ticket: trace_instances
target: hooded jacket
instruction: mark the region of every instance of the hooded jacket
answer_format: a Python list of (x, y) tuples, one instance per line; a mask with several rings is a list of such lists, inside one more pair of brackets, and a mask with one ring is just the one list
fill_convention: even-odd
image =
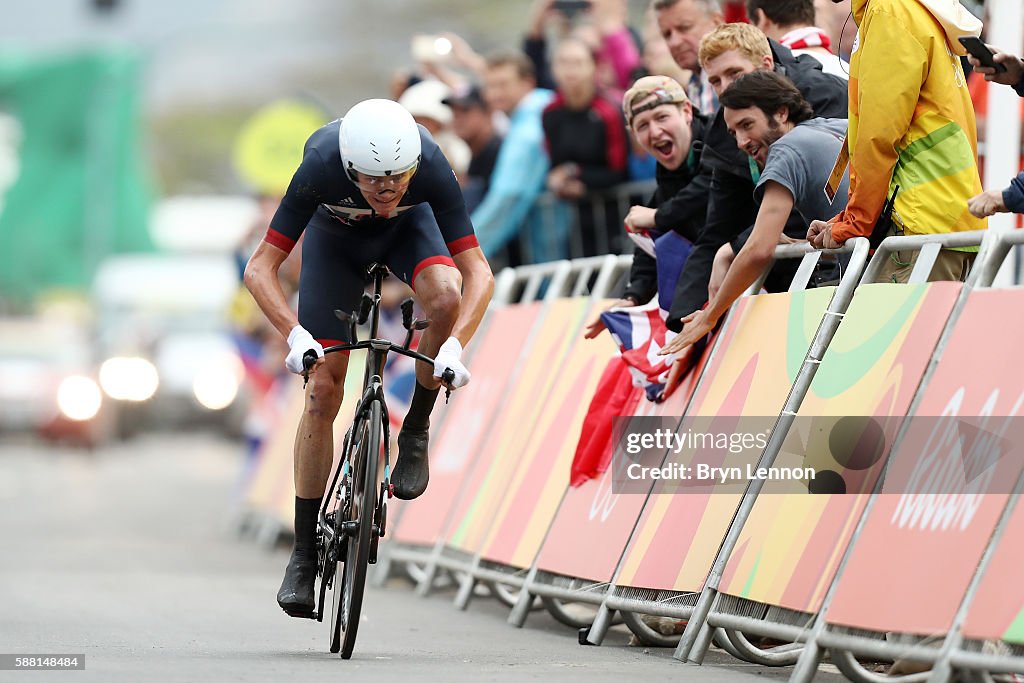
[(853, 14), (859, 29), (851, 60), (849, 103), (850, 197), (846, 209), (836, 217), (831, 233), (837, 241), (870, 234), (885, 202), (896, 185), (900, 187), (895, 204), (896, 222), (909, 234), (941, 233), (984, 229), (988, 223), (969, 214), (966, 200), (982, 191), (977, 164), (977, 140), (975, 115), (959, 56), (966, 54), (957, 38), (980, 33), (981, 23), (954, 0), (853, 0)]
[[(656, 170), (657, 189), (646, 206), (656, 208), (655, 219), (656, 231), (661, 234), (673, 230), (689, 241), (695, 242), (704, 226), (710, 181), (710, 174), (700, 173), (701, 158), (708, 126), (707, 118), (695, 111), (691, 125), (691, 147), (688, 156), (677, 169), (670, 170), (658, 163)], [(641, 304), (650, 300), (657, 291), (657, 268), (655, 259), (637, 248), (634, 255), (626, 288), (622, 296), (632, 298)]]
[[(678, 332), (682, 329), (681, 318), (701, 308), (708, 298), (707, 290), (716, 251), (724, 244), (734, 240), (753, 224), (757, 213), (757, 204), (754, 199), (755, 180), (752, 174), (750, 157), (737, 147), (735, 139), (729, 134), (721, 108), (715, 115), (706, 137), (701, 161), (703, 174), (710, 176), (708, 205), (706, 225), (687, 260), (679, 277), (666, 324), (668, 329)], [(775, 70), (791, 80), (819, 117), (845, 118), (847, 114), (847, 83), (843, 79), (822, 72), (821, 63), (808, 55), (795, 56), (790, 49), (773, 40), (769, 40)], [(782, 261), (776, 266), (766, 285), (774, 290), (786, 287), (795, 267), (794, 263)], [(787, 235), (802, 237), (806, 236), (807, 226), (795, 210), (786, 228)]]

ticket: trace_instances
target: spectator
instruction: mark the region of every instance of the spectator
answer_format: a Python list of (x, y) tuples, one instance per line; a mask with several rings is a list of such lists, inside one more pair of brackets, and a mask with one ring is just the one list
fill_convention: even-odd
[[(683, 374), (689, 370), (700, 356), (698, 347), (687, 356), (660, 358), (655, 353), (674, 336), (664, 325), (676, 280), (705, 217), (709, 176), (700, 172), (700, 160), (707, 120), (691, 106), (680, 83), (664, 75), (640, 78), (623, 98), (623, 109), (634, 137), (658, 160), (657, 189), (649, 205), (632, 207), (626, 219), (626, 227), (632, 233), (640, 233), (628, 284), (621, 300), (588, 325), (585, 335), (589, 340), (607, 328), (620, 351), (605, 370), (599, 387), (606, 386), (609, 390), (596, 395), (611, 397), (601, 410), (587, 414), (591, 422), (606, 424), (608, 414), (632, 414), (631, 404), (619, 393), (627, 376), (634, 386), (642, 387), (649, 401), (662, 401), (673, 392)], [(596, 427), (592, 435), (601, 434), (600, 427)], [(591, 445), (601, 444), (598, 438)]]
[(727, 23), (749, 23), (750, 19), (748, 15), (744, 0), (722, 0), (723, 19)]
[[(513, 52), (494, 55), (487, 62), (484, 96), (490, 108), (506, 113), (509, 118), (509, 128), (500, 148), (488, 192), (471, 216), (481, 247), (489, 259), (496, 258), (512, 266), (522, 264), (522, 256), (513, 240), (519, 236), (537, 196), (542, 192), (549, 165), (543, 146), (544, 137), (541, 119), (542, 110), (551, 100), (553, 92), (536, 87), (533, 65), (524, 54)], [(525, 236), (533, 243), (544, 236), (535, 234), (540, 228), (539, 221), (528, 221), (532, 231)]]
[(1024, 170), (1013, 179), (1008, 187), (1003, 190), (993, 190), (982, 193), (968, 200), (968, 207), (972, 215), (979, 218), (984, 218), (1000, 212), (1009, 212), (1024, 214)]
[(691, 73), (687, 89), (689, 100), (703, 113), (711, 115), (718, 109), (717, 97), (698, 61), (698, 50), (701, 39), (724, 21), (718, 0), (654, 0), (653, 5), (661, 33), (677, 65)]
[(857, 26), (851, 19), (851, 0), (814, 0), (815, 16), (814, 25), (826, 30), (830, 38), (833, 52), (845, 62), (849, 62), (856, 35)]
[(1024, 60), (1001, 50), (990, 45), (989, 49), (993, 52), (995, 62), (1006, 66), (1006, 71), (997, 74), (993, 68), (982, 66), (980, 62), (972, 56), (968, 55), (968, 59), (975, 72), (982, 74), (986, 80), (1013, 87), (1020, 97), (1024, 97)]
[[(976, 121), (960, 60), (950, 55), (966, 53), (956, 38), (980, 33), (981, 22), (969, 14), (959, 3), (880, 0), (854, 2), (854, 16), (860, 29), (859, 46), (851, 62), (850, 133), (848, 140), (850, 163), (850, 194), (846, 209), (830, 221), (814, 221), (807, 236), (816, 247), (833, 248), (853, 237), (871, 235), (888, 197), (898, 185), (891, 232), (910, 234), (946, 233), (984, 229), (987, 223), (964, 210), (968, 199), (982, 193), (977, 161)], [(978, 248), (942, 249), (928, 279), (933, 280), (965, 280)], [(893, 252), (880, 273), (880, 282), (906, 282), (920, 252)]]
[(623, 131), (625, 123), (619, 109), (598, 92), (595, 76), (595, 64), (589, 48), (579, 40), (569, 38), (563, 41), (556, 50), (553, 71), (558, 88), (555, 97), (545, 108), (542, 118), (552, 168), (548, 175), (548, 188), (562, 198), (577, 199), (589, 190), (608, 188), (625, 180), (626, 140)]
[(438, 80), (428, 79), (409, 86), (397, 101), (413, 116), (417, 123), (425, 127), (437, 143), (458, 178), (464, 177), (470, 163), (471, 153), (468, 145), (451, 130), (453, 115), (448, 105), (442, 101), (451, 94), (450, 88)]
[[(813, 118), (813, 110), (789, 79), (772, 71), (758, 70), (745, 75), (733, 82), (720, 96), (725, 122), (740, 148), (753, 158), (761, 172), (754, 192), (759, 208), (752, 232), (718, 286), (712, 283), (709, 306), (684, 318), (684, 330), (663, 349), (662, 354), (675, 353), (696, 342), (714, 329), (721, 317), (771, 263), (776, 245), (781, 241), (792, 241), (783, 234), (787, 221), (794, 208), (805, 219), (830, 210), (831, 204), (822, 189), (826, 184), (847, 132), (847, 119)], [(841, 207), (845, 202), (849, 179), (845, 177), (836, 198)], [(721, 248), (725, 264), (733, 257), (732, 245), (726, 244)]]
[[(652, 4), (645, 13), (644, 27), (642, 33), (642, 75), (665, 75), (680, 83), (688, 83), (691, 75), (690, 71), (678, 66), (673, 56), (666, 41), (662, 36), (660, 27), (658, 23), (657, 14)], [(702, 112), (709, 115), (713, 112)]]
[(747, 11), (752, 23), (770, 38), (791, 49), (794, 55), (809, 55), (820, 63), (823, 71), (844, 79), (848, 78), (849, 66), (831, 51), (831, 37), (823, 30), (815, 26), (815, 11), (813, 0), (746, 0)]
[[(649, 232), (655, 238), (673, 231), (690, 242), (696, 239), (702, 228), (706, 213), (709, 176), (699, 173), (703, 140), (708, 127), (708, 118), (694, 111), (681, 84), (666, 76), (648, 76), (638, 80), (623, 98), (623, 109), (631, 132), (639, 144), (657, 160), (657, 188), (647, 206), (632, 206), (625, 220), (627, 229), (633, 232)], [(651, 300), (658, 290), (657, 264), (652, 256), (638, 249), (634, 254), (628, 282), (622, 297), (613, 307), (642, 305)], [(605, 328), (599, 317), (588, 326), (585, 335), (588, 339), (595, 337)]]
[(554, 98), (544, 110), (542, 119), (551, 166), (547, 179), (547, 188), (561, 199), (577, 200), (577, 238), (582, 248), (582, 253), (573, 252), (574, 257), (609, 253), (609, 238), (618, 238), (622, 219), (615, 215), (614, 203), (597, 218), (592, 201), (583, 199), (587, 193), (612, 187), (627, 179), (627, 144), (621, 110), (598, 92), (594, 59), (588, 47), (579, 40), (571, 38), (562, 41), (556, 50), (552, 67), (558, 89)]
[[(680, 83), (689, 83), (690, 72), (679, 67), (674, 60), (664, 39), (661, 34), (653, 6), (649, 6), (645, 13), (644, 27), (642, 33), (642, 65), (638, 78), (645, 75), (665, 75)], [(630, 154), (628, 162), (630, 180), (649, 180), (655, 178), (657, 163), (654, 157), (646, 152), (638, 143), (635, 136), (629, 136)]]
[(443, 101), (452, 110), (452, 129), (469, 147), (472, 156), (462, 186), (468, 212), (472, 212), (479, 204), (489, 189), (491, 175), (494, 169), (502, 139), (495, 129), (493, 115), (478, 86), (471, 86), (446, 97)]
[(551, 24), (559, 25), (558, 32), (564, 37), (572, 35), (588, 44), (593, 52), (602, 84), (606, 89), (620, 93), (629, 86), (633, 74), (640, 64), (640, 53), (635, 40), (626, 23), (628, 9), (625, 0), (590, 0), (587, 11), (570, 15), (555, 8), (553, 0), (534, 0), (530, 10), (527, 30), (523, 43), (523, 50), (534, 64), (538, 84), (543, 88), (554, 89), (556, 84), (548, 63), (546, 27)]
[[(735, 145), (720, 110), (716, 115), (706, 138), (702, 164), (704, 171), (713, 174), (706, 225), (680, 275), (667, 324), (670, 330), (680, 331), (682, 318), (701, 308), (708, 298), (708, 287), (715, 255), (722, 245), (735, 240), (753, 224), (757, 211), (753, 193), (759, 172), (754, 161)], [(846, 118), (846, 81), (824, 73), (809, 58), (797, 59), (788, 48), (767, 38), (753, 26), (739, 23), (721, 25), (702, 39), (700, 46), (700, 62), (716, 92), (722, 93), (732, 81), (755, 70), (774, 70), (788, 77), (819, 116), (834, 118)], [(795, 264), (783, 262), (776, 265), (765, 285), (771, 291), (786, 290)], [(806, 224), (798, 213), (792, 213), (787, 224), (786, 233), (794, 237), (804, 237)]]
[[(1024, 171), (1014, 178), (1006, 189), (987, 191), (968, 199), (968, 207), (972, 215), (982, 218), (1001, 212), (1009, 212), (1024, 214)], [(994, 54), (994, 61), (1005, 66), (1007, 71), (997, 74), (993, 68), (983, 66), (973, 55), (968, 58), (976, 73), (983, 75), (986, 80), (1013, 87), (1020, 97), (1024, 97), (1024, 60), (1004, 52), (991, 46), (987, 46)]]

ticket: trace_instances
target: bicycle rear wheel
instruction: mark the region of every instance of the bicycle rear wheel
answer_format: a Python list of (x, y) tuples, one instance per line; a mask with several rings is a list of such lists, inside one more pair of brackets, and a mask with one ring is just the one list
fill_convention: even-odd
[(331, 653), (340, 651), (342, 659), (349, 659), (354, 648), (359, 622), (367, 570), (374, 533), (373, 525), (378, 483), (378, 470), (382, 431), (382, 414), (380, 401), (372, 401), (367, 412), (354, 423), (350, 446), (346, 455), (349, 465), (347, 481), (343, 481), (338, 485), (348, 487), (339, 504), (336, 527), (342, 535), (348, 533), (344, 556), (339, 556), (339, 565), (336, 571), (333, 595)]

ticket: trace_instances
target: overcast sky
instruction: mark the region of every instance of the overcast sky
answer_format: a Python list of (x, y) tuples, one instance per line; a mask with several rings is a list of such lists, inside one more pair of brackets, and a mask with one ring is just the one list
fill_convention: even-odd
[[(393, 68), (408, 61), (408, 42), (413, 32), (447, 29), (468, 32), (467, 37), (498, 42), (519, 35), (529, 0), (390, 0), (383, 2), (376, 0), (115, 0), (117, 8), (108, 14), (94, 11), (92, 0), (3, 0), (4, 21), (0, 22), (0, 48), (41, 52), (107, 44), (135, 46), (148, 60), (146, 106), (159, 112), (175, 105), (233, 100), (259, 100), (279, 94), (307, 93), (331, 100), (332, 94), (349, 101), (373, 94), (367, 89), (384, 86), (384, 78)], [(478, 28), (474, 35), (469, 25), (474, 23)]]

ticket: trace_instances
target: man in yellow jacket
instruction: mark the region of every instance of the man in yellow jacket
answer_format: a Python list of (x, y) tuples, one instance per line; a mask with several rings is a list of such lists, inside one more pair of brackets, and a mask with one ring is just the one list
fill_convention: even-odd
[[(853, 14), (859, 29), (850, 64), (848, 148), (851, 168), (848, 207), (831, 221), (813, 221), (807, 236), (816, 247), (835, 248), (854, 236), (870, 236), (886, 202), (898, 185), (890, 234), (949, 233), (987, 228), (987, 222), (969, 214), (967, 200), (981, 192), (977, 160), (976, 120), (959, 56), (967, 54), (957, 38), (980, 35), (981, 23), (955, 0), (853, 0)], [(929, 280), (964, 280), (977, 250), (943, 250), (933, 269)], [(906, 282), (919, 252), (896, 252), (891, 254), (879, 281)]]

